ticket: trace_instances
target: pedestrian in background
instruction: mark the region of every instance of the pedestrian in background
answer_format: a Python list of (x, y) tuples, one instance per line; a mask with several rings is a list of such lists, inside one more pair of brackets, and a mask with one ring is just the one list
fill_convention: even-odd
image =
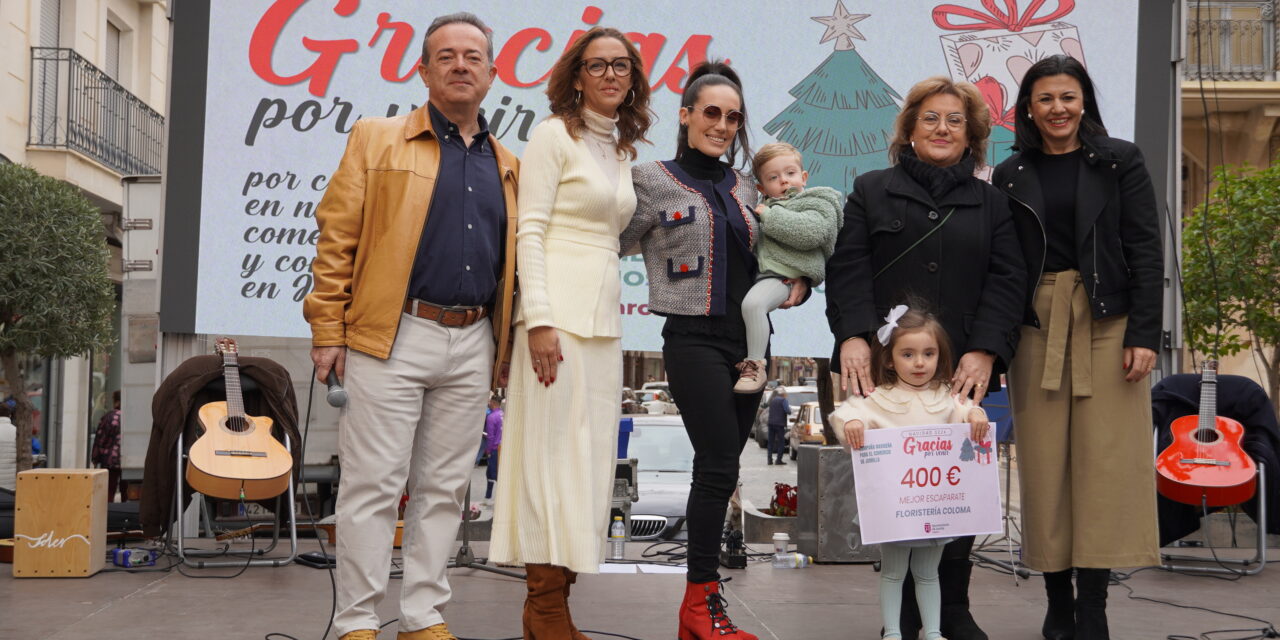
[(17, 431), (11, 420), (12, 410), (7, 403), (0, 402), (0, 488), (11, 492), (16, 491), (17, 454), (16, 437)]
[(791, 408), (787, 399), (785, 387), (778, 385), (769, 401), (767, 421), (768, 433), (768, 440), (767, 457), (769, 465), (778, 464), (785, 464), (783, 457), (784, 444), (786, 440), (786, 429)]
[(487, 457), (486, 477), (487, 483), (485, 498), (486, 504), (492, 500), (494, 486), (497, 479), (499, 454), (502, 436), (503, 418), (502, 399), (495, 395), (489, 401), (489, 411), (486, 417), (484, 432), (484, 451)]
[[(121, 476), (120, 452), (121, 438), (120, 416), (121, 400), (120, 390), (115, 390), (113, 394), (113, 408), (103, 415), (97, 427), (91, 450), (90, 463), (108, 471), (107, 502), (114, 502)], [(125, 500), (123, 494), (120, 502)]]

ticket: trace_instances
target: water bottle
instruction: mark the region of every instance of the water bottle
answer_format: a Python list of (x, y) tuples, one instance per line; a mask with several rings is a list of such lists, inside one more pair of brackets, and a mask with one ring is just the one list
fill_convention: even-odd
[(614, 516), (609, 532), (610, 551), (609, 560), (623, 560), (625, 557), (625, 549), (626, 531), (622, 516)]
[(787, 553), (789, 545), (789, 534), (785, 532), (778, 532), (774, 534), (772, 538), (775, 554), (783, 554)]
[(774, 553), (773, 566), (776, 569), (797, 569), (806, 567), (812, 564), (812, 557), (799, 553)]

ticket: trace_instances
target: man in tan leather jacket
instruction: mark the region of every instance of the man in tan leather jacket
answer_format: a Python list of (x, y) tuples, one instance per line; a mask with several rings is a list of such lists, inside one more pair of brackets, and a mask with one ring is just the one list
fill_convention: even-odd
[(400, 639), (452, 640), (441, 613), (451, 594), (445, 575), (491, 387), (498, 385), (508, 353), (515, 264), (517, 159), (490, 135), (479, 108), (496, 74), (491, 32), (475, 15), (460, 13), (437, 18), (427, 30), (419, 73), (429, 91), (428, 104), (402, 117), (361, 119), (353, 127), (340, 165), (332, 176), (316, 215), (320, 231), (314, 267), (315, 288), (303, 305), (313, 336), (312, 358), (322, 383), (332, 369), (345, 385), (350, 399), (340, 416), (338, 449), (342, 472), (337, 507), (337, 611), (333, 625), (343, 640), (373, 640), (380, 623), (375, 610), (386, 591), (399, 496), (407, 485), (410, 498), (405, 514)]

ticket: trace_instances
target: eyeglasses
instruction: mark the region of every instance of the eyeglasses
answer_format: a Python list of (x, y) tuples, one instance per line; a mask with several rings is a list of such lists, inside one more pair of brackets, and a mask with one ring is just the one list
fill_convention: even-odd
[(628, 57), (621, 57), (608, 60), (601, 58), (589, 58), (582, 61), (581, 66), (590, 76), (597, 77), (603, 77), (608, 69), (611, 67), (616, 77), (625, 77), (631, 74), (633, 67), (633, 61)]
[(700, 108), (693, 106), (686, 107), (692, 112), (700, 110), (707, 119), (713, 122), (719, 122), (723, 116), (727, 125), (734, 128), (741, 127), (744, 121), (745, 116), (740, 110), (731, 110), (726, 113), (720, 106), (709, 104)]
[(927, 126), (936, 129), (943, 121), (950, 130), (959, 130), (963, 128), (967, 120), (964, 116), (958, 113), (954, 113), (948, 114), (944, 117), (934, 112), (929, 111), (916, 118)]

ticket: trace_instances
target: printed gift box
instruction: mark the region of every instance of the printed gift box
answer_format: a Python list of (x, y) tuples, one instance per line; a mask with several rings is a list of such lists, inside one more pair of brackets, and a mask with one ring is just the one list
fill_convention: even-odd
[(941, 29), (957, 32), (941, 35), (940, 39), (952, 80), (971, 82), (978, 87), (989, 107), (993, 121), (988, 163), (994, 165), (1008, 156), (1013, 141), (1014, 119), (1013, 109), (1021, 79), (1033, 64), (1052, 55), (1065, 54), (1086, 63), (1077, 26), (1059, 20), (1075, 9), (1075, 0), (1058, 0), (1052, 12), (1047, 11), (1047, 0), (1031, 0), (1022, 11), (1017, 0), (1003, 0), (1003, 10), (996, 0), (981, 0), (981, 10), (947, 3), (932, 10), (933, 22)]

